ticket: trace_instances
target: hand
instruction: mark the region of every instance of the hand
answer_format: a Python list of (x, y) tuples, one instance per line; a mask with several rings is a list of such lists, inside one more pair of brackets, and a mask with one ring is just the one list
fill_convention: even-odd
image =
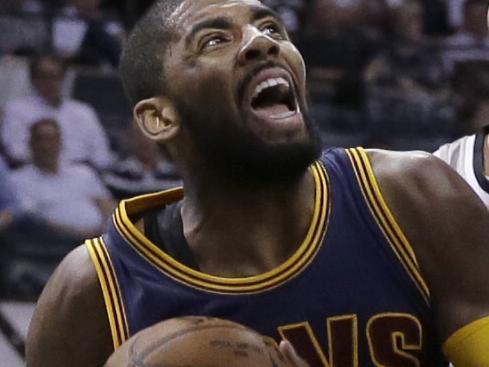
[(279, 349), (282, 354), (286, 357), (293, 367), (309, 367), (308, 363), (298, 355), (294, 348), (290, 342), (286, 340), (282, 340), (279, 345)]

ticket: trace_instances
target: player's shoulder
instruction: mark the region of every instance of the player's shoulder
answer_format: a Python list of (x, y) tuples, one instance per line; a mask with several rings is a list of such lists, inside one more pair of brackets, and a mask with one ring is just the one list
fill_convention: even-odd
[(26, 346), (27, 364), (31, 367), (48, 365), (53, 366), (73, 365), (71, 366), (93, 365), (94, 361), (102, 361), (106, 359), (111, 349), (110, 333), (103, 298), (96, 271), (86, 247), (82, 245), (70, 252), (60, 264), (48, 282), (39, 299), (30, 326)]
[(401, 177), (405, 178), (420, 179), (426, 177), (430, 177), (435, 173), (439, 172), (443, 175), (450, 171), (449, 167), (441, 160), (432, 154), (424, 151), (395, 151), (376, 149), (365, 149), (373, 168), (378, 176), (397, 179)]
[(442, 207), (463, 205), (474, 200), (474, 194), (465, 181), (446, 163), (432, 154), (421, 151), (412, 151), (402, 152), (382, 150), (366, 150), (377, 179), (381, 185), (396, 193), (397, 200), (412, 201), (421, 207), (429, 207), (433, 213), (433, 205), (445, 203)]
[[(61, 262), (51, 277), (42, 293), (38, 307), (42, 307), (42, 301), (47, 298), (64, 303), (69, 302), (75, 304), (79, 304), (84, 299), (88, 300), (92, 297), (94, 293), (100, 292), (97, 274), (87, 249), (85, 245), (80, 245), (69, 253)], [(64, 311), (61, 307), (60, 311)]]

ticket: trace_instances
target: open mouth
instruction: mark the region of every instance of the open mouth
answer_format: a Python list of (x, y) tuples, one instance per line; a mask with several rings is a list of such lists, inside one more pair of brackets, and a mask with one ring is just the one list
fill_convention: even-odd
[(294, 92), (288, 80), (282, 77), (276, 77), (274, 78), (269, 78), (263, 81), (256, 86), (253, 92), (251, 100), (251, 108), (256, 112), (264, 114), (273, 119), (279, 119), (288, 117), (297, 112), (296, 100)]

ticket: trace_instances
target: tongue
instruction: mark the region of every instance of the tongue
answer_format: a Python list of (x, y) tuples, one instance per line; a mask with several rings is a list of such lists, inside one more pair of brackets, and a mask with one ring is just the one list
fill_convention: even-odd
[(278, 103), (279, 104), (275, 104), (266, 106), (261, 106), (256, 109), (256, 111), (262, 114), (262, 113), (268, 115), (268, 117), (274, 117), (282, 115), (290, 112), (289, 108), (286, 104), (282, 104)]

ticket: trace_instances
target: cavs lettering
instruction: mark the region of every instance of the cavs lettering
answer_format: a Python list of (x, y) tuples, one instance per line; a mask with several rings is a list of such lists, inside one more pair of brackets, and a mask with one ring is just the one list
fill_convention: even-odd
[(366, 338), (368, 342), (370, 358), (375, 366), (405, 366), (421, 366), (423, 338), (422, 327), (419, 321), (413, 315), (397, 313), (387, 313), (373, 316), (367, 323), (366, 333), (359, 333), (358, 326), (358, 320), (356, 315), (350, 315), (331, 317), (326, 320), (328, 343), (326, 350), (322, 348), (313, 330), (308, 322), (301, 323), (279, 327), (280, 336), (291, 341), (302, 357), (311, 365), (329, 367), (359, 367), (359, 337)]
[[(115, 348), (137, 331), (168, 318), (190, 315), (227, 318), (251, 327), (278, 340), (283, 337), (289, 339), (312, 367), (372, 367), (449, 366), (440, 353), (431, 320), (430, 291), (420, 272), (416, 257), (409, 242), (384, 201), (366, 153), (361, 149), (329, 149), (309, 170), (315, 182), (315, 209), (308, 230), (293, 256), (277, 268), (266, 273), (244, 278), (223, 278), (202, 273), (172, 258), (163, 248), (150, 241), (134, 224), (135, 220), (156, 209), (169, 210), (183, 198), (183, 189), (176, 189), (123, 201), (115, 212), (108, 232), (105, 236), (86, 243), (102, 287)], [(188, 246), (182, 234), (180, 242), (171, 246)]]

